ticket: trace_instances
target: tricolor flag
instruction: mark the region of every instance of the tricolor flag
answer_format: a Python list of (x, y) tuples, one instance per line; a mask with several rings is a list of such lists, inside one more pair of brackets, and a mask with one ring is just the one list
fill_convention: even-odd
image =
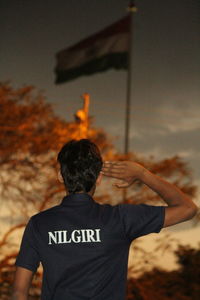
[(57, 65), (55, 69), (56, 77), (56, 83), (61, 83), (72, 80), (80, 76), (85, 75), (90, 75), (99, 72), (105, 71), (112, 68), (119, 69), (127, 69), (128, 65), (128, 54), (130, 30), (130, 15), (125, 17), (99, 32), (87, 38), (72, 46), (57, 53)]

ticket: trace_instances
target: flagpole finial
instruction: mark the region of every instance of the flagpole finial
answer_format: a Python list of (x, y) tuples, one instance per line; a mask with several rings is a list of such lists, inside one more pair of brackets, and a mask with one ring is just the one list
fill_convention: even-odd
[(137, 12), (137, 8), (135, 4), (135, 1), (134, 0), (130, 0), (129, 3), (128, 7), (128, 11), (131, 13)]

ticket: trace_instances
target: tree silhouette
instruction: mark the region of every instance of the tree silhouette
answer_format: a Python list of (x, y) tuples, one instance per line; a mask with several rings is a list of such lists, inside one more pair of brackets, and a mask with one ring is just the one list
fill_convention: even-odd
[(154, 269), (150, 272), (145, 272), (143, 275), (136, 279), (130, 279), (128, 283), (128, 287), (127, 300), (151, 300), (155, 299), (162, 300), (199, 300), (200, 290), (200, 246), (198, 249), (194, 249), (189, 246), (179, 246), (175, 253), (177, 258), (177, 261), (179, 265), (179, 269), (172, 271), (167, 271), (157, 268)]

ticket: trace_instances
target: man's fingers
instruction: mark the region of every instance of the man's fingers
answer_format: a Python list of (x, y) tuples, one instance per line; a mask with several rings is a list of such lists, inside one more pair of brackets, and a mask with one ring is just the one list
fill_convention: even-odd
[(109, 168), (102, 168), (102, 171), (106, 173), (106, 172), (109, 173), (116, 173), (121, 174), (122, 172), (122, 170), (121, 169)]
[(126, 169), (122, 166), (113, 166), (115, 165), (111, 166), (107, 167), (109, 166), (103, 166), (102, 170), (109, 171), (110, 170), (115, 171), (119, 171), (120, 172)]
[(121, 161), (106, 161), (103, 163), (103, 167), (108, 167), (108, 168), (112, 167), (119, 168), (126, 165), (125, 164), (125, 163)]
[(125, 170), (125, 164), (122, 162), (118, 162), (114, 161), (110, 162), (106, 161), (107, 162), (104, 162), (102, 170), (102, 174), (106, 176), (111, 177), (118, 179), (122, 179), (124, 178)]
[(102, 170), (102, 174), (109, 177), (117, 178), (121, 179), (122, 177), (122, 176), (121, 172), (111, 171), (106, 171)]
[(123, 164), (111, 163), (104, 163), (103, 166), (102, 170), (105, 171), (112, 171), (110, 170), (115, 171), (120, 171), (120, 172), (124, 169), (124, 165)]
[(123, 161), (105, 161), (103, 164), (102, 173), (103, 175), (114, 178), (119, 179), (121, 179), (120, 183), (119, 180), (112, 185), (115, 186), (118, 188), (124, 188), (130, 186), (128, 185), (130, 184), (123, 180), (125, 176), (126, 167), (126, 163)]

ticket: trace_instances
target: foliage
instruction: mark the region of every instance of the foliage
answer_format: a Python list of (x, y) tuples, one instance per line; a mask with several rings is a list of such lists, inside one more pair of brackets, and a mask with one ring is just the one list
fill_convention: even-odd
[(198, 249), (194, 249), (188, 246), (179, 246), (175, 253), (179, 264), (179, 269), (172, 271), (166, 271), (158, 268), (154, 269), (150, 272), (146, 272), (138, 278), (134, 279), (130, 279), (128, 283), (128, 287), (127, 300), (151, 300), (155, 299), (160, 300), (199, 300), (200, 290), (200, 246)]

